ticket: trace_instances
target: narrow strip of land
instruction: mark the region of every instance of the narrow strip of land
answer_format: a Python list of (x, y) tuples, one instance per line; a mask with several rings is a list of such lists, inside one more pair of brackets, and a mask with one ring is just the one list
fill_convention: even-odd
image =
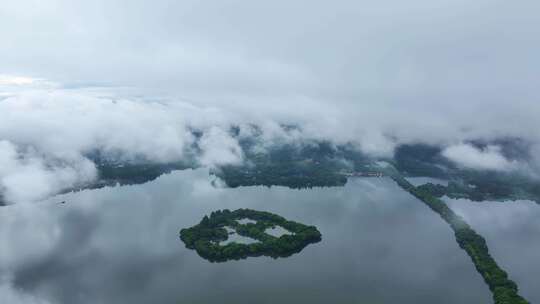
[(530, 303), (518, 294), (518, 288), (517, 284), (508, 278), (508, 274), (499, 266), (490, 254), (485, 239), (470, 227), (462, 217), (453, 212), (444, 202), (433, 195), (429, 192), (414, 186), (410, 183), (398, 172), (389, 168), (386, 172), (399, 186), (423, 202), (435, 212), (439, 214), (450, 226), (454, 232), (457, 241), (460, 247), (465, 250), (472, 260), (477, 270), (481, 275), (491, 290), (495, 304), (526, 304)]

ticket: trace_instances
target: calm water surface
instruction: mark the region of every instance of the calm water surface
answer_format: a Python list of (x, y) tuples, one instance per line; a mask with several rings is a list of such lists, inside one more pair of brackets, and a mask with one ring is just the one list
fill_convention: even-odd
[[(438, 216), (387, 179), (354, 179), (342, 188), (295, 190), (279, 187), (254, 187), (227, 189), (212, 186), (211, 178), (205, 170), (174, 172), (146, 185), (107, 188), (59, 196), (36, 205), (9, 206), (0, 210), (0, 271), (3, 284), (15, 292), (54, 303), (268, 303), (490, 303), (491, 295), (466, 254), (458, 248), (451, 230)], [(249, 208), (273, 212), (295, 221), (317, 226), (323, 237), (322, 242), (308, 246), (300, 253), (288, 258), (275, 259), (264, 257), (221, 263), (210, 263), (186, 248), (178, 238), (179, 229), (195, 225), (206, 213), (223, 208)]]
[(491, 253), (502, 267), (509, 272), (511, 278), (519, 285), (521, 294), (532, 303), (540, 303), (540, 284), (538, 278), (540, 278), (540, 205), (530, 201), (500, 202), (472, 202), (464, 199), (456, 200), (445, 198), (453, 210), (464, 217), (472, 227), (486, 238)]

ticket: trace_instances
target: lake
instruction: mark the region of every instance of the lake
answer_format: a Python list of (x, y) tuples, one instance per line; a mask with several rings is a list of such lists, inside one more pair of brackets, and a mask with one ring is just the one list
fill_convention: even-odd
[(532, 201), (498, 202), (473, 202), (462, 199), (454, 199), (444, 198), (454, 211), (464, 217), (471, 226), (486, 239), (492, 255), (500, 265), (509, 272), (510, 278), (516, 282), (520, 288), (520, 294), (532, 303), (540, 303), (540, 291), (538, 287), (538, 279), (540, 275), (540, 264), (538, 260), (540, 249), (540, 206)]
[[(280, 187), (248, 187), (233, 189), (222, 188), (202, 169), (173, 172), (145, 185), (114, 187), (61, 195), (37, 204), (10, 206), (0, 209), (0, 273), (2, 288), (10, 289), (16, 297), (33, 299), (38, 303), (142, 303), (416, 303), (491, 303), (491, 294), (467, 255), (457, 245), (451, 230), (438, 216), (387, 178), (351, 179), (345, 187), (296, 190)], [(180, 229), (192, 226), (213, 210), (247, 208), (272, 212), (294, 221), (316, 226), (322, 234), (322, 241), (308, 246), (301, 252), (290, 257), (277, 259), (262, 257), (222, 263), (211, 263), (199, 257), (196, 252), (185, 248), (178, 235)]]

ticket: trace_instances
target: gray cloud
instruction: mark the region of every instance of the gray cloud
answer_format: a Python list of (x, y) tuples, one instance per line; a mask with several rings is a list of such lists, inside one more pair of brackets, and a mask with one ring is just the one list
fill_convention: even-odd
[(56, 0), (45, 4), (37, 4), (32, 1), (19, 1), (4, 5), (1, 9), (3, 46), (1, 50), (2, 64), (6, 72), (29, 74), (68, 83), (95, 83), (134, 86), (218, 99), (228, 96), (233, 100), (240, 95), (259, 97), (267, 95), (283, 98), (306, 96), (332, 101), (343, 100), (359, 103), (371, 102), (372, 96), (382, 94), (380, 102), (409, 94), (409, 100), (431, 95), (430, 103), (449, 102), (465, 92), (477, 91), (482, 99), (498, 99), (492, 88), (517, 93), (522, 89), (534, 90), (539, 62), (535, 55), (540, 47), (536, 14), (540, 5), (535, 1), (523, 1), (518, 5), (502, 1), (436, 1), (417, 0), (399, 4), (392, 2), (345, 1), (331, 5), (324, 1), (274, 1), (270, 3), (248, 3), (236, 0), (207, 2), (162, 0), (149, 5), (144, 1), (120, 1), (113, 3), (102, 0), (76, 4), (63, 0)]
[[(94, 84), (137, 87), (149, 94), (167, 94), (184, 97), (198, 104), (210, 103), (228, 107), (235, 106), (262, 115), (276, 112), (285, 117), (310, 121), (316, 116), (327, 130), (339, 129), (348, 137), (359, 134), (379, 140), (381, 132), (397, 132), (421, 138), (432, 133), (452, 132), (453, 137), (483, 133), (526, 133), (531, 124), (523, 122), (516, 126), (497, 127), (495, 123), (509, 117), (527, 120), (540, 112), (534, 92), (540, 62), (536, 55), (540, 49), (536, 11), (540, 8), (538, 1), (523, 1), (518, 5), (502, 1), (441, 1), (433, 2), (418, 0), (400, 4), (387, 2), (346, 1), (331, 5), (323, 1), (252, 3), (234, 0), (205, 2), (189, 1), (158, 1), (150, 5), (143, 1), (123, 1), (112, 3), (103, 0), (74, 4), (69, 1), (57, 0), (45, 4), (23, 1), (5, 4), (1, 9), (3, 46), (0, 50), (1, 65), (6, 73), (27, 75), (54, 80), (72, 86)], [(418, 132), (419, 127), (431, 131)]]
[[(152, 161), (174, 161), (182, 158), (194, 139), (189, 131), (191, 127), (212, 132), (217, 138), (205, 138), (205, 153), (199, 161), (208, 166), (225, 161), (238, 162), (241, 157), (234, 140), (225, 134), (231, 124), (257, 124), (263, 128), (263, 139), (292, 141), (302, 138), (331, 140), (336, 143), (351, 142), (368, 154), (390, 156), (398, 143), (419, 142), (449, 145), (480, 138), (519, 137), (536, 144), (540, 143), (538, 118), (540, 107), (536, 93), (540, 46), (537, 1), (522, 1), (519, 5), (505, 1), (409, 1), (405, 3), (346, 1), (331, 5), (324, 1), (307, 1), (259, 3), (234, 0), (205, 2), (193, 1), (115, 1), (98, 0), (86, 3), (58, 0), (41, 3), (23, 0), (4, 4), (0, 9), (0, 74), (0, 138), (21, 150), (30, 145), (43, 160), (55, 159), (67, 164), (77, 159), (84, 163), (84, 152), (99, 149), (126, 159), (142, 157)], [(301, 131), (284, 135), (279, 124), (301, 125)]]
[[(95, 165), (84, 156), (97, 149), (126, 161), (142, 158), (156, 163), (182, 160), (196, 140), (190, 130), (203, 130), (197, 162), (207, 167), (243, 161), (237, 140), (226, 133), (232, 125), (240, 125), (240, 137), (255, 134), (251, 124), (259, 125), (263, 142), (257, 149), (278, 142), (294, 143), (304, 139), (323, 139), (338, 143), (350, 142), (368, 154), (390, 156), (399, 143), (421, 142), (444, 145), (446, 157), (468, 168), (504, 170), (530, 165), (540, 173), (540, 104), (538, 97), (540, 38), (539, 1), (465, 0), (359, 1), (318, 1), (162, 0), (78, 1), (60, 0), (40, 1), (5, 1), (0, 10), (0, 194), (10, 203), (31, 202), (96, 178)], [(225, 201), (221, 189), (212, 188), (206, 180), (187, 185), (172, 179), (169, 193), (158, 187), (152, 193), (127, 187), (79, 193), (86, 201), (67, 210), (23, 204), (3, 209), (0, 233), (0, 271), (11, 275), (0, 279), (0, 303), (47, 304), (31, 295), (22, 286), (47, 298), (72, 303), (79, 288), (115, 301), (151, 285), (156, 294), (130, 301), (148, 303), (157, 295), (170, 300), (180, 286), (189, 294), (192, 279), (206, 286), (215, 279), (201, 276), (187, 254), (167, 242), (177, 239), (178, 224), (191, 223), (195, 215), (186, 213), (178, 201), (178, 188), (197, 203), (196, 217), (225, 204), (238, 207), (242, 201), (310, 217), (301, 206), (279, 198), (284, 189), (270, 190), (272, 205), (257, 197), (239, 197), (233, 191)], [(494, 146), (482, 150), (462, 143), (472, 139), (489, 139), (517, 136), (531, 143), (532, 162), (524, 165), (505, 158)], [(315, 212), (331, 216), (321, 224), (331, 232), (336, 222), (356, 226), (367, 209), (355, 207), (350, 210), (328, 209), (315, 205)], [(455, 282), (466, 282), (455, 272), (457, 260), (451, 259), (441, 269), (426, 267), (424, 276), (418, 276), (418, 265), (411, 264), (402, 275), (413, 273), (422, 280), (410, 284), (431, 284), (433, 277), (456, 276)], [(425, 260), (449, 253), (446, 240), (424, 228), (432, 242), (442, 242), (444, 247), (428, 246)], [(422, 215), (404, 223), (403, 212), (414, 210), (404, 203), (393, 217), (398, 226), (409, 227), (432, 219)], [(372, 196), (371, 201), (397, 201), (387, 189), (349, 193), (350, 197)], [(392, 248), (418, 248), (384, 236), (378, 248), (387, 248), (387, 254), (401, 265)], [(136, 207), (112, 203), (118, 199), (102, 194), (117, 191), (135, 191), (119, 199), (134, 202)], [(535, 282), (530, 273), (529, 258), (519, 259), (522, 281)], [(342, 278), (343, 270), (330, 265), (317, 271)], [(447, 281), (441, 282), (439, 291), (451, 302), (458, 293), (449, 292)], [(381, 267), (388, 267), (379, 252), (363, 251), (359, 254), (372, 255)], [(328, 189), (312, 193), (333, 202), (337, 199)], [(294, 192), (295, 200), (315, 201), (308, 192)], [(277, 279), (260, 282), (265, 290), (271, 285), (280, 280), (278, 269), (271, 274)], [(521, 248), (530, 240), (521, 240), (518, 231), (507, 240), (519, 240), (514, 248)], [(280, 124), (294, 124), (302, 128), (285, 133)], [(372, 270), (383, 284), (389, 271)], [(361, 260), (355, 257), (342, 262), (344, 270)], [(365, 219), (367, 230), (378, 226), (368, 215)], [(155, 208), (156, 197), (166, 202), (163, 208)], [(176, 281), (178, 273), (186, 276), (184, 286)], [(536, 293), (535, 286), (525, 285), (525, 292)], [(230, 283), (225, 270), (217, 273)], [(418, 249), (407, 253), (417, 260)], [(485, 223), (493, 221), (493, 214), (487, 214)], [(374, 230), (387, 231), (385, 224)], [(328, 286), (324, 275), (320, 286)]]
[(47, 90), (40, 89), (15, 93), (0, 102), (0, 190), (8, 202), (22, 202), (38, 200), (62, 190), (95, 180), (97, 174), (95, 166), (85, 155), (96, 150), (124, 161), (142, 159), (152, 162), (169, 162), (182, 160), (194, 141), (191, 128), (206, 131), (200, 141), (201, 150), (200, 163), (206, 166), (229, 163), (237, 163), (242, 161), (242, 154), (237, 142), (225, 131), (230, 127), (233, 116), (228, 116), (216, 109), (199, 107), (184, 103), (164, 104), (155, 102), (147, 103), (130, 100), (102, 98), (88, 93), (74, 92), (59, 89)]
[(19, 152), (14, 145), (7, 141), (0, 141), (0, 191), (7, 202), (29, 202), (37, 200), (58, 192), (64, 189), (89, 182), (96, 178), (97, 173), (94, 164), (88, 160), (79, 156), (61, 159), (60, 163), (54, 160), (47, 160), (34, 151)]
[(3, 303), (18, 304), (50, 304), (50, 302), (27, 294), (22, 291), (15, 288), (8, 282), (4, 283), (0, 283), (0, 299)]

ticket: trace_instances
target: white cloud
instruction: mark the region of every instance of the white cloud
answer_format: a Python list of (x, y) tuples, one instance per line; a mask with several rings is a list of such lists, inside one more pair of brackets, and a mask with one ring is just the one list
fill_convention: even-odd
[[(344, 1), (338, 4), (322, 1), (274, 1), (268, 2), (230, 1), (152, 1), (133, 0), (77, 2), (58, 0), (45, 4), (22, 0), (0, 6), (0, 34), (3, 42), (0, 51), (0, 140), (7, 140), (18, 148), (29, 146), (48, 158), (61, 159), (76, 158), (94, 149), (127, 159), (144, 158), (151, 161), (164, 162), (182, 159), (194, 140), (188, 129), (208, 130), (219, 128), (223, 138), (231, 124), (257, 124), (263, 131), (263, 140), (293, 142), (303, 138), (330, 140), (335, 143), (352, 142), (369, 154), (390, 156), (396, 144), (417, 142), (446, 145), (478, 138), (489, 140), (500, 137), (519, 137), (536, 144), (540, 143), (538, 116), (540, 108), (536, 92), (540, 46), (537, 12), (540, 8), (540, 1), (526, 0), (519, 4), (501, 0), (457, 1), (409, 1), (405, 4), (361, 1)], [(232, 139), (204, 138), (209, 146), (200, 162), (208, 165), (240, 159)], [(490, 151), (477, 157), (504, 166), (504, 162)], [(301, 127), (301, 131), (284, 134), (279, 124), (293, 124)]]
[(23, 152), (17, 151), (17, 148), (11, 143), (7, 141), (0, 141), (0, 190), (4, 198), (8, 202), (29, 202), (41, 199), (65, 189), (78, 185), (90, 182), (96, 178), (97, 174), (94, 164), (81, 156), (48, 161), (33, 150)]
[(460, 144), (445, 148), (442, 153), (445, 157), (459, 165), (470, 169), (487, 170), (508, 171), (517, 168), (518, 164), (517, 162), (506, 159), (501, 153), (500, 147), (490, 145), (482, 149), (473, 146), (469, 144)]
[(186, 151), (190, 149), (195, 140), (191, 130), (196, 129), (204, 132), (200, 145), (203, 152), (200, 156), (200, 163), (205, 166), (242, 162), (242, 152), (236, 141), (227, 132), (234, 120), (235, 115), (216, 108), (195, 106), (187, 103), (166, 103), (117, 98), (105, 98), (95, 93), (82, 90), (65, 90), (59, 89), (45, 90), (35, 89), (13, 94), (0, 102), (0, 191), (8, 202), (36, 201), (61, 190), (93, 181), (97, 174), (95, 165), (84, 156), (97, 150), (112, 158), (125, 161), (140, 160), (160, 163), (184, 160)]
[(5, 75), (0, 75), (0, 86), (5, 85), (5, 86), (14, 85), (20, 86), (25, 85), (30, 85), (34, 83), (35, 79), (28, 77), (15, 76)]
[(232, 164), (238, 164), (242, 162), (243, 158), (243, 152), (237, 141), (224, 131), (213, 126), (211, 129), (204, 133), (199, 143), (200, 148), (202, 153), (200, 157), (200, 162), (203, 166), (212, 167), (217, 165)]
[(155, 160), (165, 161), (181, 158), (184, 143), (190, 139), (179, 126), (183, 127), (185, 122), (181, 115), (175, 118), (171, 112), (178, 112), (180, 107), (172, 109), (159, 104), (146, 104), (122, 100), (115, 101), (76, 93), (56, 90), (54, 91), (35, 91), (10, 97), (0, 103), (0, 137), (20, 145), (29, 145), (41, 152), (60, 157), (87, 152), (98, 147), (110, 153), (121, 151), (124, 156), (133, 158), (139, 155)]
[[(347, 103), (332, 107), (320, 100), (305, 97), (296, 99), (302, 106), (288, 105), (281, 100), (264, 99), (259, 103), (240, 98), (235, 103), (227, 104), (212, 102), (187, 102), (168, 97), (155, 101), (145, 101), (145, 96), (118, 93), (117, 88), (97, 89), (62, 89), (57, 87), (45, 90), (38, 88), (16, 92), (0, 101), (0, 140), (4, 141), (4, 164), (2, 168), (2, 190), (11, 202), (36, 200), (62, 189), (90, 180), (95, 177), (93, 166), (84, 156), (96, 149), (111, 157), (126, 161), (142, 159), (154, 162), (182, 161), (197, 139), (191, 133), (193, 129), (204, 131), (199, 143), (202, 152), (195, 160), (204, 166), (241, 163), (243, 156), (237, 141), (228, 132), (232, 125), (240, 125), (240, 137), (260, 132), (260, 139), (264, 142), (257, 147), (263, 150), (274, 143), (292, 143), (315, 139), (328, 140), (337, 144), (351, 142), (368, 154), (389, 156), (398, 143), (419, 142), (445, 144), (462, 140), (503, 136), (516, 136), (532, 142), (539, 142), (540, 138), (527, 131), (537, 122), (532, 119), (523, 119), (517, 127), (501, 128), (500, 120), (512, 120), (515, 115), (534, 115), (534, 109), (515, 103), (511, 110), (494, 111), (489, 115), (468, 118), (460, 111), (452, 113), (453, 105), (445, 103), (431, 109), (414, 102), (409, 104), (396, 102), (355, 104)], [(449, 146), (445, 152), (446, 156), (464, 166), (497, 170), (508, 170), (514, 167), (514, 163), (505, 159), (494, 146), (481, 151), (472, 146)], [(465, 112), (476, 113), (481, 107), (472, 103), (464, 106)], [(282, 123), (300, 126), (292, 132), (283, 132)], [(250, 124), (258, 125), (258, 130), (253, 129)], [(7, 149), (6, 142), (12, 147)]]

